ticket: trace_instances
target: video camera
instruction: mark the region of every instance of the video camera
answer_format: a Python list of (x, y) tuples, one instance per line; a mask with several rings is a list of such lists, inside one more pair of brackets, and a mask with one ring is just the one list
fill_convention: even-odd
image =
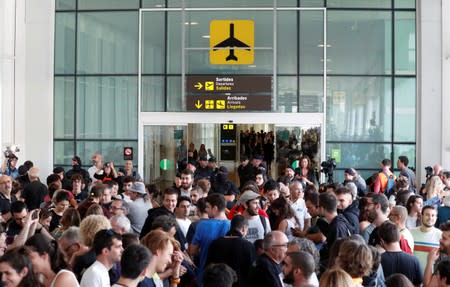
[(19, 147), (16, 145), (11, 145), (6, 147), (5, 146), (4, 155), (6, 159), (10, 160), (14, 158), (18, 158), (15, 153), (20, 151)]
[(322, 168), (321, 171), (323, 173), (327, 176), (327, 182), (329, 183), (333, 183), (333, 177), (334, 169), (337, 167), (336, 162), (334, 158), (328, 157), (328, 159), (327, 160), (322, 162), (321, 165)]
[(426, 178), (431, 178), (429, 177), (433, 176), (433, 168), (430, 166), (426, 166), (425, 168), (426, 174)]

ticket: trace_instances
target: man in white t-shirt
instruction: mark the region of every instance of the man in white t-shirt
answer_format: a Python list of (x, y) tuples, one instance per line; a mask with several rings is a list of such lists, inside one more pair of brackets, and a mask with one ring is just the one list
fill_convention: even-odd
[(291, 206), (294, 210), (299, 223), (300, 227), (299, 231), (304, 233), (308, 230), (311, 225), (311, 215), (309, 214), (305, 204), (303, 186), (301, 182), (297, 181), (292, 181), (289, 185), (290, 192)]
[(434, 206), (425, 206), (422, 210), (422, 218), (421, 216), (422, 224), (420, 227), (410, 229), (412, 235), (414, 239), (414, 255), (419, 259), (420, 267), (423, 274), (427, 261), (427, 257), (429, 252), (436, 248), (440, 247), (439, 240), (441, 239), (442, 231), (434, 226), (437, 218), (437, 212)]
[(248, 220), (249, 224), (247, 235), (244, 238), (252, 243), (259, 239), (263, 239), (266, 234), (271, 231), (269, 220), (265, 217), (259, 214), (260, 205), (259, 203), (260, 195), (252, 191), (248, 190), (249, 191), (244, 191), (239, 199), (239, 203), (245, 207), (245, 211), (243, 212), (243, 216)]
[(84, 272), (81, 280), (80, 287), (111, 287), (108, 271), (112, 268), (114, 264), (120, 262), (123, 251), (121, 235), (115, 233), (111, 230), (104, 229), (97, 232), (94, 238), (93, 244), (93, 248), (96, 254), (96, 261)]

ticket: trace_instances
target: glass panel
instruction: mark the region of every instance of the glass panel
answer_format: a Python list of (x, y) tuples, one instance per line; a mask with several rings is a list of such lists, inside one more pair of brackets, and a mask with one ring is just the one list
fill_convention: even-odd
[(146, 76), (142, 77), (141, 110), (143, 112), (164, 112), (165, 106), (164, 102), (165, 98), (165, 94), (164, 77), (162, 76), (158, 76), (152, 77)]
[(298, 95), (297, 76), (290, 76), (282, 77), (280, 76), (277, 78), (278, 82), (278, 88), (277, 103), (276, 112), (285, 113), (283, 112), (292, 113), (298, 113)]
[(55, 87), (54, 96), (54, 138), (75, 138), (74, 129), (74, 118), (75, 96), (75, 85), (73, 77), (55, 77), (55, 81), (54, 83)]
[[(253, 12), (251, 18), (247, 11), (221, 11), (219, 12), (191, 12), (187, 13), (186, 22), (184, 26), (186, 30), (186, 48), (186, 73), (236, 73), (238, 69), (240, 73), (262, 73), (273, 74), (273, 13), (265, 11), (257, 11)], [(210, 53), (216, 53), (224, 51), (210, 51), (210, 25), (212, 20), (217, 20), (220, 19), (241, 19), (254, 21), (254, 44), (255, 48), (254, 55), (254, 63), (246, 65), (237, 65), (229, 64), (219, 65), (210, 63)], [(234, 34), (238, 39), (246, 32), (239, 26), (235, 26)], [(223, 40), (228, 39), (229, 35), (228, 30), (223, 35)], [(220, 41), (212, 43), (213, 46), (221, 42)], [(204, 48), (202, 51), (197, 48)], [(226, 59), (226, 52), (224, 56)]]
[(321, 126), (310, 126), (290, 127), (276, 126), (276, 152), (277, 174), (279, 175), (283, 174), (287, 165), (293, 166), (298, 166), (299, 162), (295, 162), (300, 159), (301, 155), (307, 155), (311, 160), (313, 169), (319, 168), (321, 160), (320, 156), (321, 142)]
[(303, 7), (323, 7), (324, 5), (324, 1), (322, 0), (300, 0), (300, 6)]
[(326, 150), (326, 154), (331, 156), (336, 159), (337, 168), (344, 169), (352, 167), (356, 169), (362, 168), (365, 169), (378, 169), (383, 158), (391, 158), (391, 144), (377, 144), (369, 143), (371, 144), (361, 143), (327, 143)]
[(97, 12), (95, 13), (78, 13), (78, 28), (77, 33), (78, 37), (77, 50), (78, 64), (77, 69), (78, 73), (86, 73), (90, 74), (101, 73), (137, 73), (138, 53), (138, 12)]
[(133, 157), (133, 165), (137, 167), (138, 161), (138, 145), (137, 141), (78, 141), (76, 145), (78, 154), (81, 158), (82, 162), (86, 169), (92, 165), (91, 160), (92, 155), (97, 152), (102, 153), (104, 162), (113, 162), (116, 169), (124, 166), (123, 151), (123, 147), (132, 147), (134, 156)]
[(166, 1), (164, 0), (142, 0), (142, 8), (164, 8), (165, 6)]
[(323, 76), (318, 77), (310, 76), (302, 76), (299, 78), (300, 84), (299, 82), (300, 96), (300, 112), (311, 113), (319, 112), (323, 112), (323, 105), (324, 107), (323, 99), (324, 95), (323, 90), (324, 90), (323, 85)]
[(167, 77), (167, 111), (170, 112), (176, 112), (185, 111), (186, 109), (185, 105), (183, 105), (182, 94), (181, 88), (183, 87), (183, 84), (181, 80), (181, 76), (170, 76), (172, 77)]
[(328, 77), (327, 98), (327, 140), (350, 141), (391, 141), (392, 127), (392, 120), (391, 79), (382, 77)]
[[(207, 158), (214, 157), (218, 159), (220, 155), (219, 148), (218, 143), (219, 145), (219, 137), (216, 136), (220, 134), (220, 124), (208, 124), (188, 124), (188, 128), (187, 143), (194, 143), (194, 147), (199, 153), (201, 144), (205, 144), (205, 148), (208, 153)], [(197, 156), (200, 157), (200, 155)]]
[[(219, 6), (222, 7), (274, 7), (274, 0), (229, 0), (220, 2), (220, 6), (216, 1), (206, 0), (185, 0), (186, 4), (185, 3), (186, 7), (206, 7), (204, 8), (210, 7), (214, 8)], [(293, 3), (293, 0), (289, 0), (288, 2)], [(286, 0), (282, 0), (284, 1), (279, 2), (286, 2)]]
[(356, 8), (391, 8), (391, 0), (327, 0), (327, 6), (328, 8), (333, 7), (337, 7)]
[[(144, 126), (144, 162), (146, 163), (144, 166), (144, 175), (143, 175), (145, 182), (154, 182), (160, 185), (161, 188), (172, 186), (177, 170), (177, 162), (180, 162), (187, 157), (187, 152), (186, 139), (187, 133), (186, 126)], [(184, 142), (183, 147), (185, 148), (180, 148), (182, 142)]]
[[(167, 63), (167, 72), (174, 74), (181, 74), (181, 65), (182, 61), (181, 56), (182, 56), (181, 29), (181, 21), (182, 17), (180, 12), (168, 12), (167, 31), (167, 55), (166, 59)], [(209, 38), (202, 38), (205, 42), (209, 42)], [(209, 36), (209, 33), (204, 34)]]
[(297, 52), (298, 47), (297, 28), (297, 11), (279, 11), (277, 17), (277, 43), (278, 41), (277, 50), (277, 69), (279, 74), (297, 74), (298, 57)]
[(394, 2), (395, 8), (415, 8), (416, 1), (414, 0), (395, 0)]
[(395, 17), (395, 74), (401, 74), (414, 75), (416, 67), (416, 31), (415, 27), (416, 23), (415, 14), (414, 12), (395, 12)]
[(66, 165), (71, 166), (71, 160), (74, 155), (75, 155), (74, 142), (72, 141), (55, 141), (54, 144), (54, 164), (57, 165)]
[(408, 157), (409, 161), (408, 167), (412, 169), (417, 170), (416, 163), (416, 146), (414, 145), (402, 145), (396, 144), (398, 145), (394, 145), (394, 162), (397, 162), (398, 157), (403, 155)]
[(391, 61), (392, 57), (391, 46), (392, 41), (391, 36), (391, 12), (369, 11), (328, 11), (327, 38), (328, 74), (365, 74), (369, 75), (390, 74), (392, 67)]
[(323, 74), (323, 58), (324, 52), (323, 41), (324, 37), (323, 32), (324, 32), (323, 21), (323, 11), (300, 11), (300, 28), (299, 32), (300, 42), (300, 73), (304, 73), (309, 74), (313, 73), (318, 74)]
[(165, 12), (146, 12), (142, 14), (142, 62), (143, 68), (142, 73), (164, 73), (165, 66), (164, 65), (166, 55), (165, 52), (165, 31), (163, 23), (165, 23)]
[(78, 9), (81, 10), (93, 10), (97, 9), (101, 10), (112, 9), (138, 9), (139, 7), (139, 0), (126, 0), (128, 1), (120, 0), (78, 0)]
[(55, 63), (54, 65), (55, 69), (54, 74), (73, 74), (75, 70), (75, 13), (56, 13), (55, 18)]
[(238, 69), (235, 65), (214, 65), (210, 64), (209, 54), (209, 50), (191, 50), (186, 53), (187, 64), (186, 67), (186, 73), (189, 74), (256, 74), (273, 75), (273, 51), (261, 50), (255, 51), (254, 58), (254, 64), (248, 65), (239, 65)]
[(79, 77), (77, 80), (77, 137), (81, 138), (98, 139), (137, 139), (137, 134), (138, 118), (137, 113), (138, 109), (137, 102), (137, 77)]
[(416, 82), (415, 78), (395, 78), (394, 115), (394, 141), (407, 141), (414, 142), (416, 138)]
[(56, 8), (56, 10), (73, 10), (76, 8), (76, 4), (75, 1), (77, 0), (56, 0), (55, 6)]

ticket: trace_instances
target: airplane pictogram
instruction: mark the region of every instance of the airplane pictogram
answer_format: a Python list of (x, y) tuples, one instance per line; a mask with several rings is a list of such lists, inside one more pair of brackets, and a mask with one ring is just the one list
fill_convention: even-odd
[(230, 23), (229, 26), (229, 38), (226, 39), (218, 44), (214, 46), (214, 51), (219, 50), (216, 48), (229, 48), (229, 54), (226, 58), (226, 61), (238, 61), (238, 59), (235, 55), (234, 51), (234, 47), (244, 48), (249, 51), (251, 50), (249, 45), (246, 44), (239, 40), (234, 37), (234, 23)]

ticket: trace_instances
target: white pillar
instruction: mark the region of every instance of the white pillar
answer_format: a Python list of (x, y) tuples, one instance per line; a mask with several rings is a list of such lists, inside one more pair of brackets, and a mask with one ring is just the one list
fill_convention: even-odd
[(418, 63), (417, 68), (418, 91), (417, 112), (417, 174), (423, 183), (425, 179), (424, 166), (432, 166), (437, 163), (443, 163), (442, 144), (443, 132), (442, 134), (443, 123), (442, 106), (443, 102), (442, 83), (442, 62), (441, 57), (442, 53), (441, 16), (441, 10), (442, 8), (440, 0), (418, 0), (417, 5), (417, 59)]
[(51, 173), (53, 166), (53, 73), (54, 29), (55, 7), (54, 0), (0, 0), (0, 7), (0, 93), (0, 109), (1, 113), (0, 122), (1, 126), (0, 139), (3, 148), (5, 144), (15, 143), (19, 145), (21, 149), (19, 155), (19, 164), (28, 159), (33, 161), (35, 165), (41, 169), (41, 178)]

